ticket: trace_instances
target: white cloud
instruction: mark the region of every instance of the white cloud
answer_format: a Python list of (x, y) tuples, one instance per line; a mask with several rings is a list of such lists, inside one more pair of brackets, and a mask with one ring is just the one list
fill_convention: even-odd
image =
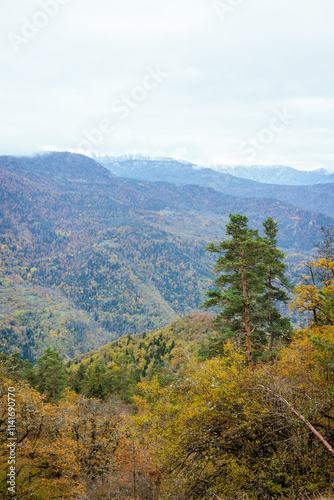
[(160, 65), (170, 76), (125, 120), (118, 124), (114, 133), (106, 137), (98, 149), (116, 154), (138, 152), (154, 155), (183, 155), (186, 160), (208, 163), (218, 161), (240, 163), (245, 160), (238, 152), (239, 143), (262, 130), (270, 117), (274, 107), (286, 105), (296, 114), (296, 119), (260, 153), (257, 163), (287, 164), (300, 168), (324, 167), (334, 170), (333, 127), (334, 95), (332, 53), (334, 34), (332, 27), (334, 8), (333, 0), (244, 0), (221, 19), (216, 13), (213, 0), (144, 0), (140, 2), (133, 0), (69, 0), (44, 27), (15, 53), (8, 39), (8, 33), (21, 33), (23, 18), (32, 20), (41, 7), (41, 2), (57, 2), (61, 0), (13, 0), (2, 7), (0, 65), (2, 79), (0, 91), (1, 118), (0, 135), (0, 154), (31, 152), (48, 143), (61, 148), (74, 149), (82, 138), (83, 130), (94, 129), (103, 118), (112, 116), (112, 103), (143, 80), (147, 66)]

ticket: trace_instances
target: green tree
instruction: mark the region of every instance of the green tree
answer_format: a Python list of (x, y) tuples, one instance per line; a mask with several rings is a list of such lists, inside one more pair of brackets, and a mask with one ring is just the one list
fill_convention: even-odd
[(289, 318), (283, 318), (277, 307), (278, 303), (286, 304), (290, 299), (286, 291), (291, 289), (289, 282), (285, 275), (286, 265), (281, 261), (285, 258), (285, 254), (277, 248), (277, 242), (278, 224), (270, 216), (263, 224), (265, 234), (264, 241), (267, 246), (266, 250), (263, 254), (263, 268), (265, 283), (265, 291), (261, 303), (264, 319), (269, 337), (269, 350), (272, 351), (275, 339), (284, 336), (291, 339), (292, 331), (292, 327)]
[(7, 353), (0, 353), (0, 366), (4, 367), (8, 376), (12, 379), (16, 381), (21, 380), (26, 380), (30, 385), (34, 387), (36, 383), (36, 375), (33, 369), (33, 367), (30, 361), (21, 358), (21, 354), (17, 353), (10, 355), (5, 354)]
[(104, 400), (110, 391), (110, 386), (107, 382), (106, 372), (106, 368), (104, 364), (96, 360), (89, 368), (87, 374), (87, 378), (85, 394), (91, 398), (95, 398)]
[(226, 227), (226, 233), (229, 238), (216, 245), (212, 243), (206, 247), (208, 251), (223, 254), (217, 258), (214, 273), (222, 273), (214, 281), (217, 288), (208, 292), (208, 298), (205, 302), (204, 307), (220, 306), (221, 310), (216, 319), (216, 323), (222, 327), (222, 333), (227, 337), (235, 337), (240, 347), (246, 343), (246, 350), (249, 367), (253, 367), (253, 347), (255, 343), (257, 349), (266, 342), (265, 332), (262, 327), (263, 321), (262, 312), (259, 306), (261, 298), (265, 291), (265, 285), (263, 277), (263, 256), (268, 246), (259, 236), (257, 231), (248, 229), (248, 218), (239, 214), (234, 215), (230, 214), (230, 222)]
[(282, 261), (285, 257), (284, 253), (277, 248), (277, 237), (278, 229), (277, 224), (270, 216), (263, 224), (265, 236), (261, 238), (256, 230), (249, 229), (247, 217), (238, 214), (234, 215), (230, 214), (230, 222), (226, 227), (226, 233), (229, 238), (216, 245), (212, 243), (207, 247), (207, 251), (221, 253), (216, 262), (214, 273), (221, 273), (214, 281), (217, 288), (208, 292), (209, 299), (205, 302), (204, 307), (219, 306), (221, 310), (216, 318), (216, 323), (222, 327), (221, 336), (217, 338), (213, 338), (208, 345), (202, 347), (199, 353), (200, 357), (212, 357), (215, 353), (219, 354), (223, 352), (224, 341), (228, 338), (234, 337), (240, 346), (246, 343), (246, 350), (249, 366), (253, 366), (253, 356), (259, 356), (265, 346), (269, 345), (269, 352), (273, 349), (275, 340), (281, 336), (289, 337), (293, 334), (290, 319), (282, 317), (278, 309), (279, 302), (285, 304), (289, 299), (287, 292), (290, 288), (288, 280), (285, 275), (286, 266)]
[(45, 352), (37, 361), (36, 367), (37, 377), (37, 387), (39, 391), (46, 396), (48, 401), (56, 402), (62, 395), (66, 386), (67, 379), (66, 370), (59, 353), (56, 349), (47, 348)]
[(76, 392), (79, 393), (83, 393), (85, 389), (85, 386), (87, 382), (87, 366), (82, 363), (81, 363), (78, 368), (73, 374), (70, 380), (70, 384), (72, 389)]
[(131, 355), (122, 353), (117, 356), (107, 372), (108, 376), (108, 382), (112, 391), (120, 395), (122, 400), (126, 402), (130, 402), (131, 398), (140, 379), (140, 370), (136, 365), (134, 359)]

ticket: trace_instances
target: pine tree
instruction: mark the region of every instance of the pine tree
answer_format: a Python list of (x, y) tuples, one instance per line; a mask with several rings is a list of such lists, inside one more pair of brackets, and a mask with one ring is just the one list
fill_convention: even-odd
[(37, 385), (39, 392), (46, 395), (48, 401), (56, 402), (61, 396), (65, 388), (67, 379), (65, 367), (61, 359), (59, 352), (55, 349), (47, 348), (45, 352), (37, 361), (37, 377), (38, 381)]
[(272, 351), (275, 339), (283, 336), (290, 338), (292, 334), (292, 328), (289, 318), (283, 318), (276, 305), (280, 302), (284, 304), (288, 303), (289, 297), (285, 290), (291, 290), (289, 282), (285, 275), (286, 265), (281, 261), (285, 258), (285, 254), (277, 248), (277, 242), (278, 224), (270, 216), (263, 224), (265, 235), (264, 241), (267, 246), (266, 251), (262, 254), (263, 264), (263, 269), (266, 289), (261, 302), (264, 321), (269, 337), (269, 351)]
[(216, 245), (212, 243), (207, 247), (207, 251), (224, 254), (218, 257), (214, 271), (216, 273), (223, 273), (214, 280), (217, 288), (207, 293), (209, 299), (205, 302), (204, 307), (220, 306), (221, 310), (216, 319), (216, 323), (222, 326), (222, 333), (227, 337), (235, 337), (239, 345), (246, 343), (246, 350), (249, 367), (253, 367), (253, 347), (256, 343), (256, 350), (267, 341), (262, 327), (263, 321), (262, 312), (259, 306), (261, 298), (265, 291), (265, 285), (263, 277), (263, 268), (262, 257), (267, 247), (266, 243), (259, 236), (257, 231), (249, 229), (247, 217), (238, 214), (234, 215), (230, 214), (230, 222), (226, 227), (226, 234), (231, 237)]
[(87, 373), (87, 368), (85, 364), (80, 363), (78, 370), (73, 374), (71, 382), (71, 386), (74, 391), (78, 393), (83, 393), (85, 388), (85, 385), (87, 381), (87, 376), (86, 371)]
[(104, 364), (96, 360), (89, 368), (87, 375), (87, 380), (86, 384), (85, 393), (88, 397), (100, 399), (104, 400), (109, 392), (110, 392), (110, 388), (107, 382), (106, 375), (106, 368)]
[(273, 350), (275, 340), (281, 336), (290, 337), (292, 330), (289, 318), (283, 318), (278, 309), (278, 303), (286, 303), (289, 299), (286, 290), (290, 289), (289, 282), (285, 275), (286, 266), (282, 261), (285, 257), (284, 253), (277, 248), (277, 238), (278, 229), (277, 224), (270, 216), (263, 224), (265, 236), (261, 238), (257, 231), (248, 228), (248, 218), (238, 214), (230, 216), (230, 222), (226, 227), (226, 233), (229, 238), (216, 245), (212, 243), (207, 247), (208, 251), (224, 254), (217, 259), (214, 273), (223, 273), (214, 280), (217, 288), (207, 293), (209, 299), (205, 302), (204, 307), (218, 306), (222, 309), (217, 316), (215, 321), (222, 329), (220, 337), (211, 339), (210, 344), (202, 348), (199, 353), (200, 357), (212, 357), (223, 352), (225, 340), (229, 337), (234, 337), (241, 347), (245, 342), (249, 366), (253, 366), (253, 355), (259, 356), (265, 346), (269, 345), (269, 351)]

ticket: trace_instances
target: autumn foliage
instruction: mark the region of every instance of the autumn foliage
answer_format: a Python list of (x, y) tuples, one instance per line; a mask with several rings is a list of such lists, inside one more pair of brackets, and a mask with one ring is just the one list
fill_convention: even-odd
[[(241, 495), (258, 499), (282, 497), (291, 498), (323, 491), (334, 486), (334, 457), (283, 401), (284, 398), (291, 406), (306, 417), (329, 443), (334, 444), (333, 369), (329, 370), (330, 353), (325, 353), (313, 340), (318, 338), (319, 332), (305, 331), (298, 334), (290, 347), (283, 349), (279, 360), (270, 365), (262, 364), (253, 371), (248, 370), (244, 357), (230, 343), (226, 344), (224, 356), (201, 363), (193, 362), (183, 377), (165, 387), (155, 379), (141, 385), (142, 397), (137, 399), (141, 410), (136, 419), (137, 426), (149, 437), (149, 442), (162, 474), (161, 498), (190, 499), (210, 499), (216, 495), (223, 498), (237, 498)], [(332, 342), (334, 332), (332, 328), (321, 332), (324, 341)]]
[[(0, 412), (0, 494), (6, 499), (8, 464), (7, 439), (8, 387), (15, 387), (17, 435), (17, 500), (40, 500), (58, 498), (73, 500), (269, 500), (274, 499), (305, 500), (334, 491), (334, 322), (333, 318), (334, 288), (334, 258), (330, 243), (309, 262), (301, 284), (295, 288), (291, 307), (307, 313), (307, 327), (297, 328), (290, 336), (290, 323), (280, 313), (278, 304), (287, 302), (284, 256), (276, 247), (276, 224), (268, 218), (273, 233), (266, 243), (254, 230), (248, 230), (246, 217), (237, 216), (234, 222), (243, 223), (243, 234), (218, 247), (213, 245), (212, 250), (233, 252), (233, 260), (220, 256), (217, 285), (221, 288), (211, 294), (215, 306), (221, 307), (216, 324), (208, 314), (195, 313), (156, 331), (126, 336), (100, 349), (64, 362), (57, 349), (48, 347), (33, 366), (18, 355), (0, 354), (1, 401)], [(254, 355), (245, 341), (248, 333)], [(252, 254), (258, 244), (259, 254)]]

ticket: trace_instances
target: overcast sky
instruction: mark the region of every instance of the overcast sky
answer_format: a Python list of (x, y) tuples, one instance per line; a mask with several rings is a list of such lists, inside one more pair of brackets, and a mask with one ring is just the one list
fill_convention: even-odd
[(278, 164), (307, 169), (324, 167), (334, 172), (334, 89), (333, 42), (334, 0), (38, 0), (9, 0), (1, 5), (0, 93), (1, 105), (0, 154), (26, 154), (42, 149), (92, 150), (114, 154), (137, 153), (154, 156), (171, 156), (203, 164)]

